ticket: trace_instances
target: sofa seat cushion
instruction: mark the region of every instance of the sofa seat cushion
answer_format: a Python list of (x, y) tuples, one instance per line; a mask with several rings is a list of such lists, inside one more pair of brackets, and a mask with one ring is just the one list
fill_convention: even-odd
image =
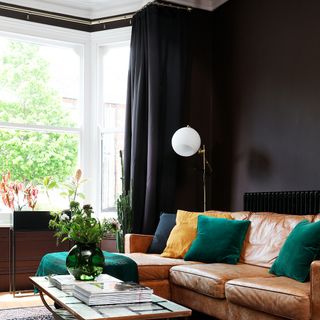
[(134, 253), (129, 254), (125, 255), (135, 261), (138, 267), (139, 281), (156, 280), (160, 280), (169, 279), (169, 271), (173, 266), (180, 265), (193, 264), (196, 262), (185, 261), (182, 259), (176, 259), (161, 257), (160, 255), (156, 254)]
[(213, 263), (211, 264), (199, 264), (183, 266), (175, 266), (170, 271), (170, 281), (176, 285), (182, 287), (189, 289), (202, 294), (216, 298), (225, 299), (225, 283), (232, 279), (243, 277), (271, 277), (271, 276), (266, 268), (241, 264), (234, 265), (219, 263)]
[(229, 302), (255, 310), (260, 311), (280, 317), (299, 320), (310, 319), (310, 283), (301, 283), (295, 280), (285, 277), (270, 277), (268, 278), (260, 277), (254, 278), (241, 278), (230, 281), (226, 283), (226, 297)]

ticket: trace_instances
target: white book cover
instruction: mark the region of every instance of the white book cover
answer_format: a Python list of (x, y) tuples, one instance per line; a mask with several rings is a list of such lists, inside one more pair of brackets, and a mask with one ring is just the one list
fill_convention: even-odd
[[(73, 289), (74, 285), (77, 284), (81, 284), (85, 281), (77, 280), (71, 275), (52, 275), (48, 277), (49, 282), (55, 286), (62, 290)], [(95, 279), (96, 280), (85, 282), (86, 283), (106, 282), (110, 281), (114, 283), (115, 282), (121, 282), (121, 281), (111, 276), (106, 274), (103, 274), (99, 276)]]
[(84, 283), (77, 283), (74, 288), (75, 291), (80, 292), (85, 296), (100, 295), (106, 295), (113, 294), (111, 295), (117, 294), (117, 295), (137, 293), (147, 293), (152, 294), (153, 290), (151, 289), (132, 282), (120, 282), (104, 281), (106, 282)]

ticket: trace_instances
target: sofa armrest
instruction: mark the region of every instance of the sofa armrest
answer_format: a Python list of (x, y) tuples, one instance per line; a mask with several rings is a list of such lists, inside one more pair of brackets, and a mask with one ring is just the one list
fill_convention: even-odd
[(125, 253), (133, 253), (135, 252), (146, 253), (151, 244), (153, 237), (153, 235), (133, 234), (126, 234), (125, 237)]
[(316, 260), (311, 263), (310, 277), (311, 293), (311, 299), (312, 319), (315, 320), (319, 320), (320, 318), (320, 261)]

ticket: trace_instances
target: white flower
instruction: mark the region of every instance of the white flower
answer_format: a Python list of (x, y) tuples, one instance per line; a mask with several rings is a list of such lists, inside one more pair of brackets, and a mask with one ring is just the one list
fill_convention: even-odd
[(69, 220), (69, 216), (67, 214), (63, 213), (60, 218), (61, 221)]

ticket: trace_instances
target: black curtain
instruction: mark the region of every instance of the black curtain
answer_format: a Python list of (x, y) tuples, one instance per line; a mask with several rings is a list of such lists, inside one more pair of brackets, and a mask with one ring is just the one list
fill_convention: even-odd
[(174, 132), (181, 126), (182, 110), (185, 104), (188, 74), (188, 26), (191, 13), (185, 10), (164, 7), (156, 4), (150, 4), (135, 15), (132, 21), (132, 32), (130, 62), (128, 82), (127, 107), (124, 157), (126, 190), (131, 190), (132, 196), (132, 206), (134, 214), (133, 232), (146, 233), (153, 233), (161, 211), (171, 211), (175, 209), (176, 174), (177, 158), (171, 146), (171, 138)]

